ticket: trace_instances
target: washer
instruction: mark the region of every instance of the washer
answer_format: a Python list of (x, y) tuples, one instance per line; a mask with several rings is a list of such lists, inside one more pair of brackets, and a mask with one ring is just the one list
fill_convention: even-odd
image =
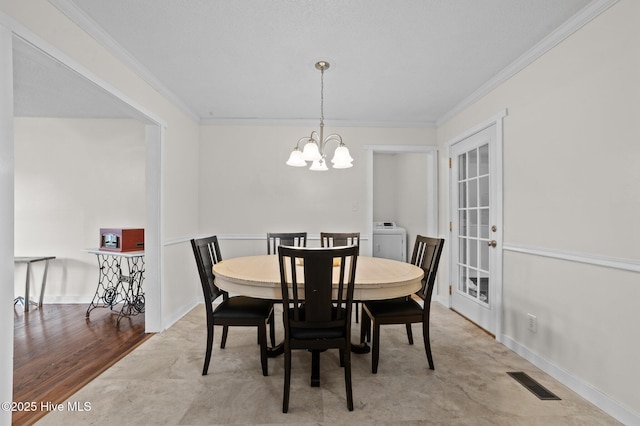
[(406, 262), (406, 252), (407, 248), (406, 239), (406, 229), (396, 226), (395, 222), (374, 222), (373, 227), (373, 257), (378, 257), (391, 259)]

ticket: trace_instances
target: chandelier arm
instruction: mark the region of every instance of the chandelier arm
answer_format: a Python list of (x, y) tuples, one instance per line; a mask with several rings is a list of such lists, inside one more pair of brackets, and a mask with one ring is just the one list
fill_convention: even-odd
[(294, 148), (295, 149), (299, 150), (300, 148), (300, 143), (304, 141), (308, 141), (309, 139), (309, 137), (303, 137), (298, 140)]
[(316, 143), (320, 148), (320, 143), (321, 139), (318, 133), (314, 130), (313, 132), (312, 130), (310, 137), (307, 139)]
[(333, 141), (334, 141), (338, 142), (339, 146), (343, 146), (345, 145), (340, 135), (336, 134), (332, 134), (328, 136), (323, 140), (321, 148), (323, 152), (324, 148), (328, 142)]

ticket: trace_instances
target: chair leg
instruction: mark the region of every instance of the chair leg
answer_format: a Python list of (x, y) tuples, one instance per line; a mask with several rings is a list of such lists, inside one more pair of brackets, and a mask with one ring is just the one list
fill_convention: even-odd
[(414, 344), (412, 332), (411, 323), (407, 323), (406, 326), (408, 341), (410, 345), (412, 345)]
[(226, 348), (225, 347), (228, 333), (228, 329), (229, 327), (225, 325), (224, 327), (223, 325), (223, 330), (220, 347), (222, 349)]
[(348, 411), (354, 411), (352, 390), (351, 369), (351, 364), (350, 347), (343, 351), (344, 353), (344, 364), (345, 378), (345, 382), (347, 401)]
[(270, 334), (271, 346), (274, 347), (276, 346), (275, 339), (275, 315), (276, 314), (272, 313), (269, 320), (270, 330)]
[(207, 375), (211, 357), (212, 353), (212, 346), (214, 338), (214, 331), (213, 320), (207, 319), (207, 336), (206, 351), (202, 375)]
[(355, 302), (355, 322), (358, 323), (359, 321), (359, 302)]
[(364, 309), (362, 311), (362, 319), (360, 329), (360, 343), (364, 343), (366, 341), (365, 340), (370, 342), (371, 332), (371, 321), (368, 315)]
[(379, 323), (374, 321), (373, 324), (372, 360), (372, 373), (375, 374), (377, 373), (379, 358), (379, 353), (380, 327)]
[(282, 409), (283, 413), (287, 413), (289, 404), (290, 385), (291, 373), (291, 352), (290, 348), (286, 347), (284, 353), (285, 357), (284, 368), (284, 382), (283, 403), (283, 407)]
[(425, 349), (428, 361), (429, 367), (432, 370), (434, 370), (434, 366), (432, 354), (431, 349), (430, 342), (429, 323), (427, 322), (423, 322), (423, 336), (425, 347)]
[(263, 375), (264, 376), (268, 376), (268, 368), (267, 345), (267, 338), (266, 325), (267, 324), (263, 323), (258, 326), (258, 331), (260, 351), (260, 357)]

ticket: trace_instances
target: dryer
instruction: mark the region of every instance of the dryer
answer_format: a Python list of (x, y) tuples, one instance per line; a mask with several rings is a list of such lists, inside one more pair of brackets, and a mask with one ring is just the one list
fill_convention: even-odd
[(391, 259), (406, 262), (406, 253), (407, 249), (406, 236), (406, 229), (396, 226), (395, 222), (374, 222), (373, 227), (373, 257), (378, 257)]

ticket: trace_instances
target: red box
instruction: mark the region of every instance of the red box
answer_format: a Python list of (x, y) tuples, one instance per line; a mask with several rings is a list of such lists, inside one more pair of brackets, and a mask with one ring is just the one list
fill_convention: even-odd
[(100, 250), (119, 252), (123, 252), (140, 251), (144, 250), (144, 229), (134, 228), (100, 228)]

